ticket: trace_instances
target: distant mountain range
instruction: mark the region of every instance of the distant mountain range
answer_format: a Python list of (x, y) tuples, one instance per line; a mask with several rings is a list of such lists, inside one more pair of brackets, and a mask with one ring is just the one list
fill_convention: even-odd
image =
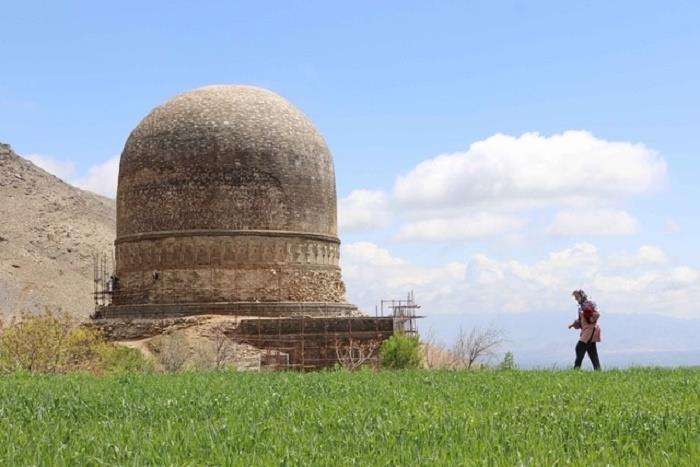
[(34, 311), (46, 308), (67, 310), (85, 317), (93, 310), (93, 253), (111, 253), (115, 232), (116, 209), (114, 200), (71, 186), (14, 153), (9, 145), (0, 143), (0, 316), (23, 311)]

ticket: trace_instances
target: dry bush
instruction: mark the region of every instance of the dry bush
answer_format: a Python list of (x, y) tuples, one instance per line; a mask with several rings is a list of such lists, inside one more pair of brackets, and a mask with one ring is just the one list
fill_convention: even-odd
[(212, 347), (214, 369), (221, 369), (225, 368), (235, 355), (235, 348), (232, 342), (221, 329), (216, 328), (211, 343)]
[(457, 338), (451, 352), (455, 357), (457, 366), (463, 368), (472, 369), (476, 362), (481, 359), (488, 359), (494, 356), (497, 350), (505, 341), (503, 330), (491, 325), (484, 329), (476, 327), (471, 330), (468, 334), (460, 327)]
[(194, 345), (193, 350), (192, 357), (188, 365), (190, 368), (198, 371), (203, 370), (211, 370), (215, 368), (215, 357), (213, 349), (209, 342), (205, 341)]
[(183, 335), (179, 334), (169, 334), (158, 336), (150, 341), (150, 347), (151, 350), (154, 354), (158, 363), (163, 370), (167, 372), (176, 372), (182, 370), (189, 359), (190, 353), (189, 347), (187, 341)]
[(421, 348), (423, 360), (423, 366), (428, 369), (440, 369), (453, 368), (457, 365), (455, 357), (450, 350), (447, 349), (445, 345), (437, 340), (434, 330), (431, 328), (425, 333), (421, 335)]
[(219, 328), (215, 328), (210, 339), (206, 339), (194, 348), (193, 365), (195, 369), (211, 369), (220, 370), (228, 367), (235, 356), (235, 346), (229, 337)]
[(450, 350), (438, 344), (422, 343), (421, 350), (423, 357), (423, 367), (429, 369), (453, 369), (459, 367), (457, 360)]
[(423, 365), (428, 369), (436, 367), (437, 353), (437, 348), (438, 346), (436, 337), (433, 329), (431, 327), (426, 333), (421, 335), (421, 340), (423, 360)]
[(359, 340), (350, 339), (346, 340), (335, 340), (335, 348), (338, 365), (345, 369), (354, 370), (359, 368), (368, 362), (376, 360), (377, 352), (380, 347), (380, 343), (375, 340)]

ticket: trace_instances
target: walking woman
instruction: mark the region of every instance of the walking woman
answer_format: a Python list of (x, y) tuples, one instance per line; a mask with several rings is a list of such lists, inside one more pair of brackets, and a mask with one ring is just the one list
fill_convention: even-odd
[(575, 290), (572, 294), (579, 305), (578, 314), (578, 319), (569, 325), (568, 328), (580, 329), (580, 337), (575, 349), (576, 355), (574, 369), (580, 369), (585, 355), (587, 352), (595, 371), (601, 370), (596, 344), (601, 341), (601, 330), (598, 324), (598, 320), (600, 316), (595, 303), (589, 300), (586, 294), (583, 290)]

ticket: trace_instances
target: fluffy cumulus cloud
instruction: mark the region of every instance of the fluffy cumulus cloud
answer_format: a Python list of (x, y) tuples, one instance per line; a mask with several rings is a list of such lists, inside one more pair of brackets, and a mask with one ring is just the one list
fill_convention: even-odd
[(74, 180), (73, 183), (80, 188), (91, 191), (112, 198), (116, 198), (117, 183), (119, 167), (119, 157), (116, 156), (108, 160), (90, 167), (86, 174)]
[(392, 256), (389, 251), (370, 242), (357, 242), (343, 246), (343, 255), (342, 260), (344, 266), (347, 262), (348, 267), (353, 267), (353, 265), (368, 265), (374, 267), (383, 267), (400, 266), (406, 263), (402, 260)]
[(619, 252), (611, 255), (608, 259), (608, 264), (612, 267), (626, 269), (643, 266), (666, 265), (670, 261), (666, 254), (659, 248), (651, 245), (645, 245), (633, 252)]
[(74, 174), (76, 169), (76, 167), (74, 163), (70, 161), (61, 160), (53, 158), (52, 157), (38, 154), (31, 154), (24, 157), (37, 166), (65, 181), (69, 181)]
[[(359, 242), (341, 246), (341, 259), (344, 278), (349, 290), (349, 297), (352, 302), (358, 304), (365, 312), (373, 312), (376, 304), (383, 298), (391, 298), (404, 297), (409, 290), (420, 290), (433, 295), (442, 293), (447, 294), (452, 284), (464, 280), (466, 268), (464, 264), (454, 262), (440, 267), (430, 268), (419, 267), (393, 255), (387, 250), (369, 242)], [(441, 284), (447, 285), (444, 289)]]
[(66, 182), (82, 189), (94, 192), (111, 198), (115, 198), (116, 194), (119, 164), (119, 155), (105, 161), (92, 166), (82, 175), (76, 175), (76, 166), (74, 162), (36, 154), (31, 154), (24, 157), (36, 165), (48, 172), (60, 178)]
[(467, 240), (476, 238), (518, 236), (529, 220), (537, 210), (546, 209), (545, 216), (554, 216), (550, 222), (532, 227), (554, 236), (575, 237), (636, 235), (641, 225), (633, 215), (620, 208), (627, 198), (653, 190), (663, 185), (666, 179), (666, 162), (657, 152), (641, 144), (600, 139), (586, 131), (567, 131), (549, 136), (533, 133), (516, 136), (497, 134), (471, 144), (466, 151), (438, 156), (421, 162), (406, 174), (398, 176), (390, 192), (356, 190), (340, 202), (341, 226), (345, 231), (387, 227), (388, 212), (398, 226), (395, 238), (400, 240), (441, 241)]
[(624, 236), (637, 234), (640, 229), (639, 222), (627, 212), (618, 209), (605, 208), (601, 209), (580, 209), (561, 211), (556, 214), (553, 222), (547, 230), (552, 235), (574, 237), (603, 235), (608, 236)]
[(472, 144), (467, 151), (439, 156), (421, 163), (408, 173), (397, 178), (393, 192), (395, 199), (405, 206), (420, 208), (462, 207), (477, 204), (512, 203), (516, 205), (531, 202), (578, 204), (612, 197), (638, 194), (654, 188), (664, 181), (666, 173), (666, 163), (656, 152), (640, 144), (602, 140), (585, 131), (568, 131), (547, 137), (536, 133), (526, 133), (519, 137), (498, 134)]
[(385, 192), (373, 190), (353, 190), (348, 196), (339, 200), (338, 207), (339, 228), (344, 232), (364, 230), (386, 226), (390, 219), (388, 198)]
[(473, 239), (505, 234), (519, 229), (524, 223), (521, 219), (510, 215), (483, 212), (461, 217), (432, 219), (410, 222), (401, 226), (396, 237), (399, 240), (449, 241), (454, 240)]
[(552, 312), (572, 309), (570, 290), (584, 288), (608, 313), (651, 313), (686, 318), (700, 318), (700, 311), (695, 304), (700, 302), (700, 271), (693, 267), (672, 264), (661, 250), (648, 245), (635, 252), (603, 257), (595, 246), (589, 243), (580, 243), (552, 253), (538, 261), (529, 263), (513, 260), (499, 260), (479, 253), (465, 262), (450, 262), (436, 267), (422, 267), (391, 255), (389, 251), (368, 243), (347, 245), (343, 247), (343, 266), (350, 301), (357, 303), (366, 311), (371, 311), (380, 298), (393, 298), (403, 296), (412, 289), (427, 313), (540, 312)]

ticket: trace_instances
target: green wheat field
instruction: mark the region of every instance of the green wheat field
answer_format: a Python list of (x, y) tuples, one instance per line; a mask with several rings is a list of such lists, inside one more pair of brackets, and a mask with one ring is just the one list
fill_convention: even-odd
[(102, 377), (13, 375), (0, 377), (0, 465), (444, 465), (700, 465), (700, 369), (636, 369), (598, 373), (565, 371), (415, 371), (288, 373), (185, 373), (172, 375), (134, 374)]

